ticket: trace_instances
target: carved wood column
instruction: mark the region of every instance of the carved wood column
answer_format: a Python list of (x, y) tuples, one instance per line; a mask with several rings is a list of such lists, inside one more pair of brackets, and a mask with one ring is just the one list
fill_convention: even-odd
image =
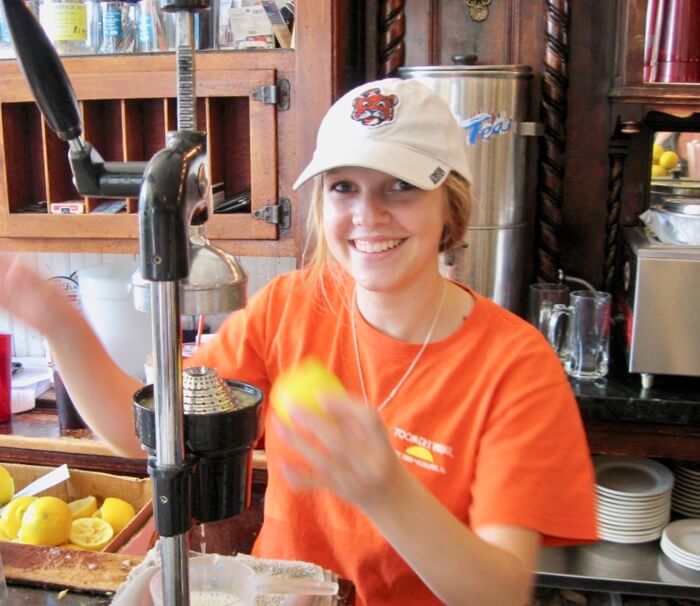
[(566, 129), (568, 74), (570, 0), (545, 0), (546, 8), (545, 52), (542, 82), (542, 98), (540, 112), (545, 132), (540, 141), (540, 151), (537, 195), (536, 256), (535, 271), (537, 279), (541, 281), (556, 282), (560, 261), (560, 236), (562, 220), (564, 169), (564, 155), (566, 143)]
[(617, 126), (609, 144), (609, 165), (608, 196), (605, 229), (605, 244), (603, 268), (603, 289), (609, 292), (613, 286), (617, 267), (619, 222), (621, 207), (621, 198), (624, 163), (629, 151), (629, 136), (640, 132), (640, 126), (639, 122), (623, 122)]
[(379, 78), (387, 77), (395, 74), (399, 67), (405, 63), (405, 37), (406, 31), (405, 22), (405, 0), (380, 0), (378, 19), (378, 28), (377, 32), (378, 42), (378, 64)]

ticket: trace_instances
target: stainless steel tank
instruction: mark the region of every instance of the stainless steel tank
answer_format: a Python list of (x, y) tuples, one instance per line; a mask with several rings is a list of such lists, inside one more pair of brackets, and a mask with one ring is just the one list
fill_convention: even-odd
[(452, 253), (446, 261), (445, 272), (470, 285), (479, 292), (506, 308), (519, 314), (522, 310), (526, 282), (529, 223), (534, 215), (534, 200), (525, 200), (525, 179), (528, 153), (527, 136), (537, 134), (536, 125), (528, 120), (532, 70), (528, 65), (479, 66), (448, 66), (406, 67), (398, 69), (401, 77), (418, 79), (442, 96), (447, 101), (464, 132), (470, 160), (474, 201), (470, 223), (465, 239), (466, 248)]

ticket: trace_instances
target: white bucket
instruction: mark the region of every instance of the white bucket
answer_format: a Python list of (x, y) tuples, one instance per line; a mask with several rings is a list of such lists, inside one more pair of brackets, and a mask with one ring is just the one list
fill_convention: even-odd
[(115, 362), (126, 372), (141, 381), (145, 380), (144, 364), (148, 355), (152, 350), (151, 323), (150, 314), (138, 311), (134, 308), (131, 292), (131, 278), (137, 264), (132, 261), (121, 261), (87, 267), (78, 271), (79, 297), (82, 310), (102, 343)]

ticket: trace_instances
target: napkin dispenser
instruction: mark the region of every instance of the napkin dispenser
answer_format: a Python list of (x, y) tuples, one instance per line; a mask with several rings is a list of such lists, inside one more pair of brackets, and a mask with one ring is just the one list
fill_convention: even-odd
[(623, 282), (620, 303), (625, 319), (624, 337), (629, 372), (641, 374), (643, 388), (652, 387), (654, 375), (671, 375), (700, 376), (700, 314), (700, 246), (662, 244), (642, 226), (623, 228), (624, 248)]

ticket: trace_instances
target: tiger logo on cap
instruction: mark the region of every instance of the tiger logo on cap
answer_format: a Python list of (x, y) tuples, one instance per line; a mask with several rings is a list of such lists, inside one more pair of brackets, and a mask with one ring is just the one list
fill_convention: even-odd
[(394, 120), (395, 108), (399, 103), (399, 98), (395, 95), (388, 95), (382, 94), (379, 88), (374, 88), (364, 92), (353, 100), (353, 111), (351, 116), (353, 120), (357, 121), (366, 126), (377, 126), (389, 123)]

